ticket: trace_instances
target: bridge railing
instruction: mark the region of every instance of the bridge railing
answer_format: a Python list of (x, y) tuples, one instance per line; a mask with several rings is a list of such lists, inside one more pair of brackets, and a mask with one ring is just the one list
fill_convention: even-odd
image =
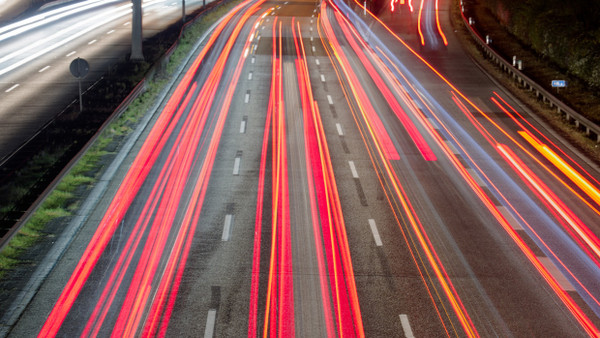
[(523, 87), (534, 93), (537, 98), (551, 107), (556, 109), (556, 112), (564, 117), (566, 121), (576, 126), (576, 128), (598, 143), (600, 143), (600, 126), (579, 113), (557, 98), (536, 82), (528, 77), (515, 66), (506, 60), (490, 47), (486, 42), (488, 38), (485, 39), (476, 32), (472, 25), (472, 19), (465, 16), (463, 8), (461, 8), (461, 13), (464, 24), (486, 57), (496, 64), (501, 70), (510, 75), (513, 80)]

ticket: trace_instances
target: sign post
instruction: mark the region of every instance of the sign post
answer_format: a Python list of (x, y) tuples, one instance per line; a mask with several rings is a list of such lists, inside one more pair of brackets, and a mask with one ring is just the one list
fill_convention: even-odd
[(552, 80), (551, 83), (552, 87), (556, 88), (558, 94), (560, 88), (566, 88), (567, 86), (567, 81), (565, 80)]
[(79, 93), (80, 113), (83, 111), (82, 96), (81, 79), (85, 77), (89, 72), (89, 65), (87, 61), (81, 58), (76, 58), (71, 62), (70, 67), (70, 71), (73, 76), (78, 79), (79, 87)]

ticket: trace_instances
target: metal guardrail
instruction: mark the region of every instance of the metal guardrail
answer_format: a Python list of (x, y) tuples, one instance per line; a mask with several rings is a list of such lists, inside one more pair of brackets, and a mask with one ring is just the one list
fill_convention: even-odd
[(506, 73), (510, 74), (511, 77), (522, 86), (534, 93), (536, 97), (552, 107), (556, 108), (558, 114), (563, 115), (568, 122), (574, 124), (578, 130), (582, 131), (590, 138), (600, 144), (600, 126), (579, 113), (557, 98), (540, 85), (528, 77), (501, 56), (489, 46), (486, 42), (474, 29), (464, 14), (464, 8), (461, 8), (461, 15), (464, 23), (470, 33), (473, 37), (475, 41), (483, 51), (485, 55), (489, 58)]

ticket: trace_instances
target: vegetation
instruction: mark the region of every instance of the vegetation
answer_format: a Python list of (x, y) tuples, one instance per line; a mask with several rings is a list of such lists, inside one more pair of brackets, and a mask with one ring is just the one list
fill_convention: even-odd
[[(166, 86), (168, 79), (189, 53), (198, 39), (211, 25), (234, 5), (236, 1), (231, 1), (226, 5), (220, 6), (204, 15), (202, 19), (189, 27), (172, 55), (164, 72), (147, 82), (145, 92), (130, 104), (125, 112), (103, 130), (92, 146), (61, 180), (26, 223), (18, 231), (0, 253), (0, 279), (18, 266), (28, 262), (23, 253), (44, 240), (51, 239), (62, 230), (65, 222), (77, 209), (81, 200), (88, 194), (103, 171), (103, 163), (109, 163), (127, 134), (133, 130), (142, 116), (148, 112)], [(56, 124), (45, 131), (48, 135), (35, 142), (33, 155), (17, 156), (16, 165), (7, 165), (0, 168), (0, 218), (10, 216), (16, 209), (28, 207), (54, 178), (58, 173), (97, 130), (102, 123), (144, 75), (150, 67), (150, 63), (133, 63), (125, 62), (116, 66), (107, 76), (111, 81), (105, 81), (87, 100), (96, 111), (86, 113), (84, 118), (77, 116), (72, 119), (59, 119)], [(179, 28), (156, 37), (160, 43), (146, 43), (151, 50), (144, 49), (144, 56), (151, 55), (151, 59), (158, 59), (178, 37)], [(86, 123), (90, 116), (99, 116), (94, 124)], [(57, 231), (49, 226), (54, 222), (62, 223)], [(70, 138), (69, 135), (84, 136), (80, 138)], [(10, 297), (3, 293), (0, 298)]]
[(569, 74), (581, 79), (596, 92), (600, 92), (600, 25), (600, 1), (578, 0), (565, 1), (561, 0), (482, 0), (481, 3), (488, 8), (497, 19), (505, 28), (522, 42)]

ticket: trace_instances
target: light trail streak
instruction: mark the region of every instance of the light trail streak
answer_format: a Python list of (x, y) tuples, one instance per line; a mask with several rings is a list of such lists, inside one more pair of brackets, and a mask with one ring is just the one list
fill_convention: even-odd
[[(212, 37), (207, 45), (177, 88), (159, 117), (125, 177), (98, 228), (91, 241), (53, 308), (38, 336), (55, 336), (60, 328), (82, 288), (116, 229), (120, 223), (149, 172), (182, 115), (183, 110), (177, 107), (183, 96), (187, 91), (193, 75), (196, 71), (206, 52), (212, 45), (216, 37)], [(140, 287), (141, 297), (128, 297), (131, 306), (135, 307), (142, 299), (147, 299), (149, 291), (144, 287)], [(234, 14), (247, 4), (243, 3), (229, 13), (216, 30), (218, 35)], [(128, 328), (132, 329), (134, 323), (139, 322), (139, 316), (133, 315), (127, 322)], [(128, 262), (131, 258), (123, 257), (120, 262)], [(86, 330), (93, 329), (92, 324), (88, 324)], [(157, 259), (146, 255), (150, 261)], [(93, 310), (96, 316), (101, 310)], [(130, 239), (129, 245), (137, 240)], [(102, 321), (106, 314), (101, 314)], [(111, 277), (112, 281), (117, 277)], [(117, 278), (120, 284), (121, 278)], [(110, 296), (111, 302), (114, 296)], [(102, 293), (107, 296), (108, 292)], [(124, 323), (123, 318), (120, 323)]]
[(288, 181), (285, 111), (282, 80), (283, 76), (282, 59), (282, 24), (279, 22), (279, 44), (272, 47), (278, 49), (278, 55), (273, 61), (275, 65), (273, 77), (274, 84), (271, 97), (273, 110), (272, 118), (273, 138), (272, 144), (273, 170), (273, 201), (271, 222), (272, 226), (271, 252), (264, 325), (263, 336), (294, 336), (294, 310), (291, 246), (289, 210)]
[[(257, 329), (259, 278), (260, 280), (260, 267), (261, 239), (263, 216), (264, 196), (265, 192), (264, 190), (265, 174), (268, 150), (270, 125), (274, 108), (272, 99), (270, 99), (267, 111), (263, 136), (259, 174), (255, 223), (255, 234), (253, 248), (253, 259), (250, 298), (248, 333), (248, 338), (255, 338)], [(276, 60), (277, 56), (276, 51), (276, 26), (274, 22), (272, 34), (272, 68), (271, 97), (273, 97), (275, 89)], [(268, 13), (270, 10), (261, 15), (261, 21)]]
[[(358, 34), (339, 12), (335, 12), (338, 22), (344, 22), (345, 24), (340, 26), (346, 38), (359, 58), (385, 99), (389, 106), (392, 110), (410, 136), (415, 145), (423, 157), (427, 161), (435, 161), (437, 158), (412, 121), (408, 116), (397, 100), (392, 92), (364, 53), (363, 50), (370, 50)], [(382, 70), (385, 74), (390, 73)]]
[[(316, 185), (317, 197), (323, 231), (323, 238), (329, 238), (326, 252), (328, 259), (328, 266), (333, 269), (333, 286), (336, 296), (335, 309), (337, 313), (338, 329), (339, 336), (350, 335), (364, 337), (364, 331), (361, 317), (349, 248), (341, 206), (332, 165), (318, 106), (312, 95), (312, 91), (303, 41), (299, 24), (298, 31), (300, 47), (296, 46), (298, 58), (296, 64), (304, 114), (305, 132), (305, 142), (307, 142), (307, 172), (315, 174), (311, 181)], [(318, 248), (322, 244), (320, 236), (315, 236), (315, 243)], [(328, 309), (328, 301), (324, 303), (324, 308)], [(328, 328), (328, 332), (332, 332), (332, 329)], [(338, 275), (345, 278), (338, 278)]]
[[(375, 145), (378, 150), (380, 160), (383, 166), (392, 190), (400, 203), (401, 207), (408, 219), (408, 223), (416, 236), (420, 246), (424, 253), (437, 279), (453, 309), (464, 331), (468, 336), (475, 337), (479, 336), (475, 327), (456, 291), (453, 285), (427, 235), (399, 180), (386, 157), (382, 156), (381, 149), (374, 134), (370, 131), (372, 139), (375, 140)], [(324, 30), (330, 42), (331, 47), (335, 56), (344, 72), (350, 85), (353, 82), (348, 70), (349, 66), (343, 66), (348, 64), (347, 60), (337, 41), (327, 15), (326, 4), (322, 2), (321, 7), (321, 16), (323, 19)], [(393, 208), (395, 203), (390, 202)], [(338, 7), (333, 6), (336, 11)]]
[[(372, 18), (380, 23), (382, 27), (386, 30), (393, 36), (422, 62), (428, 67), (453, 90), (464, 100), (472, 107), (478, 112), (484, 116), (486, 115), (461, 92), (457, 90), (455, 86), (451, 83), (432, 66), (417, 53), (400, 38), (388, 27), (384, 24), (376, 17), (371, 14)], [(575, 307), (579, 313), (579, 314), (575, 316), (579, 321), (582, 326), (588, 330), (589, 319), (582, 313), (580, 308), (579, 310), (575, 304)], [(356, 0), (357, 7), (363, 8), (361, 4)], [(561, 293), (559, 296), (565, 302), (567, 302)], [(595, 328), (592, 332), (598, 332)], [(564, 303), (569, 307), (572, 305)], [(438, 118), (438, 123), (442, 123), (441, 122)], [(495, 189), (499, 194), (499, 190)]]

